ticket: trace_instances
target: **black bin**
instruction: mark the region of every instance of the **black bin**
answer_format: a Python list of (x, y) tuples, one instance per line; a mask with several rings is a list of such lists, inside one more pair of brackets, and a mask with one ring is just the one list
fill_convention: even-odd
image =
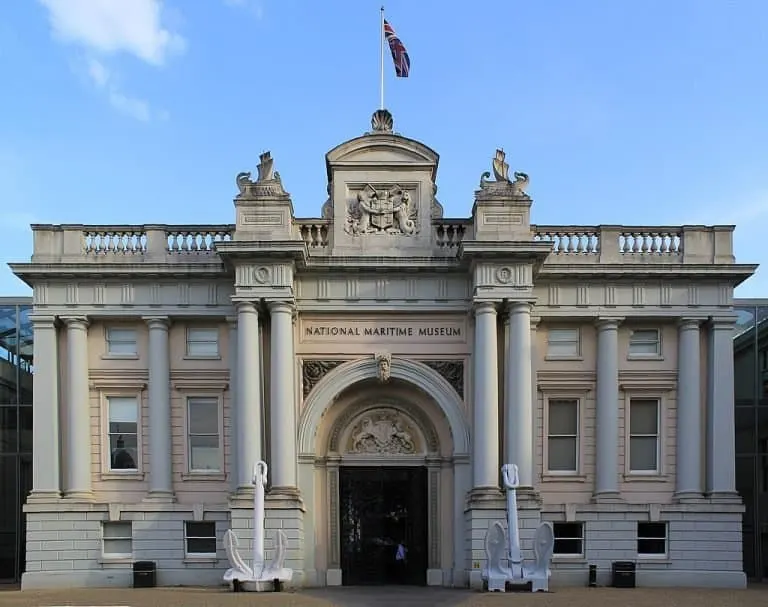
[(157, 578), (156, 563), (152, 561), (138, 561), (133, 563), (133, 588), (154, 588), (157, 584)]
[(616, 588), (635, 588), (636, 584), (636, 563), (629, 561), (617, 561), (612, 563), (612, 586)]

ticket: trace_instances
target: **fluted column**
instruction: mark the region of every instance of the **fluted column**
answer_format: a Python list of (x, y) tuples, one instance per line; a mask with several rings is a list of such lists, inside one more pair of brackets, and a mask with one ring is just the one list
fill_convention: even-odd
[(712, 317), (709, 329), (707, 408), (707, 460), (706, 491), (714, 497), (730, 497), (736, 495), (735, 480), (734, 376), (733, 351), (733, 332), (735, 321), (734, 317)]
[(678, 329), (678, 374), (677, 397), (676, 491), (679, 498), (688, 497), (702, 497), (702, 460), (701, 456), (702, 430), (701, 391), (700, 364), (700, 320), (683, 318), (680, 322)]
[(606, 318), (597, 321), (597, 362), (596, 413), (596, 469), (595, 498), (618, 498), (618, 442), (619, 438), (618, 415), (619, 401), (618, 362), (618, 330), (619, 320)]
[(172, 435), (170, 385), (169, 322), (168, 317), (150, 317), (145, 319), (149, 330), (148, 351), (148, 369), (149, 373), (148, 390), (149, 430), (149, 459), (150, 469), (148, 498), (153, 500), (168, 501), (173, 500), (172, 479)]
[(32, 462), (33, 478), (33, 487), (29, 499), (42, 501), (59, 498), (61, 489), (60, 474), (59, 409), (59, 385), (57, 332), (54, 316), (34, 314), (29, 317), (33, 327), (33, 357), (34, 362), (33, 387), (33, 433), (32, 437), (34, 457)]
[(237, 363), (236, 378), (237, 382), (236, 397), (237, 441), (236, 441), (238, 489), (253, 490), (252, 472), (255, 461), (262, 458), (262, 408), (260, 386), (261, 378), (258, 316), (258, 312), (253, 302), (239, 302), (237, 306)]
[(88, 320), (84, 317), (70, 317), (64, 319), (67, 329), (67, 418), (68, 426), (65, 497), (76, 499), (87, 499), (92, 495), (91, 474), (91, 433), (88, 370)]
[(475, 489), (497, 489), (500, 472), (499, 463), (499, 426), (498, 363), (496, 309), (494, 304), (490, 302), (476, 303), (475, 312), (474, 343), (474, 373), (473, 384), (474, 388), (473, 411), (473, 485)]
[(269, 307), (271, 318), (270, 348), (271, 376), (270, 380), (271, 464), (273, 487), (294, 492), (296, 488), (297, 457), (296, 453), (295, 390), (293, 328), (293, 305), (286, 302), (270, 302)]
[[(229, 440), (231, 445), (235, 447), (235, 454), (237, 449), (237, 429), (238, 425), (237, 418), (237, 371), (238, 325), (236, 316), (228, 316), (227, 320), (229, 327), (229, 344), (228, 355), (229, 379), (229, 413), (230, 417)], [(230, 484), (233, 491), (237, 490), (239, 478), (237, 457), (233, 457), (230, 466)]]
[(527, 302), (515, 302), (509, 304), (508, 310), (509, 334), (506, 373), (507, 390), (505, 408), (507, 451), (510, 463), (516, 464), (518, 468), (520, 487), (533, 487), (533, 403), (531, 347), (531, 304)]

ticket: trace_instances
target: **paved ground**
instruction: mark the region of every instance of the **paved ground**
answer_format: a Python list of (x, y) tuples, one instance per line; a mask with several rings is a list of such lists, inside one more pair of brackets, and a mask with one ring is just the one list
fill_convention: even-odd
[(541, 593), (534, 595), (522, 593), (486, 594), (458, 590), (417, 588), (351, 588), (317, 589), (294, 593), (233, 593), (223, 589), (209, 588), (113, 589), (74, 590), (70, 591), (0, 591), (0, 607), (108, 606), (138, 607), (376, 607), (387, 605), (398, 607), (491, 607), (507, 605), (545, 607), (591, 607), (602, 604), (626, 607), (768, 607), (768, 585), (740, 591), (671, 589), (558, 588), (547, 594)]

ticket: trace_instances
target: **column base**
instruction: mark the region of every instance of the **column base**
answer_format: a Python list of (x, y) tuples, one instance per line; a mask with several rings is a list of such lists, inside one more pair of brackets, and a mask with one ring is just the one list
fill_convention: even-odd
[(76, 490), (72, 491), (65, 491), (63, 497), (65, 500), (78, 501), (84, 501), (88, 502), (93, 500), (93, 492), (89, 490)]
[(487, 486), (489, 487), (475, 487), (468, 492), (467, 497), (467, 505), (470, 508), (491, 502), (504, 499), (504, 495), (499, 487)]
[(593, 494), (592, 499), (592, 503), (617, 503), (625, 501), (621, 497), (618, 491), (610, 490), (612, 491), (607, 491), (597, 492)]
[(732, 504), (742, 504), (743, 502), (740, 493), (728, 491), (713, 491), (707, 493), (705, 497), (713, 503)]
[(704, 496), (701, 491), (689, 490), (685, 490), (674, 493), (674, 497), (675, 501), (682, 504), (687, 503), (701, 503), (706, 501)]
[(176, 500), (175, 494), (171, 491), (163, 490), (150, 490), (147, 494), (142, 501), (152, 503), (174, 503)]
[(52, 503), (60, 501), (61, 497), (61, 493), (59, 491), (55, 491), (33, 490), (27, 497), (26, 503)]

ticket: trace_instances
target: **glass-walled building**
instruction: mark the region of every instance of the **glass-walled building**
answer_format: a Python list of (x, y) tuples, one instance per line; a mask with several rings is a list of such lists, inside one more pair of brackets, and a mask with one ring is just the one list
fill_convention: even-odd
[(32, 308), (31, 298), (6, 298), (0, 297), (0, 583), (18, 581), (23, 571), (25, 556), (25, 524), (22, 507), (32, 483), (32, 383), (33, 361), (32, 328), (28, 318)]
[(744, 570), (751, 579), (768, 579), (768, 300), (737, 300), (737, 311), (739, 319), (734, 336), (736, 458), (736, 483), (746, 508), (743, 521)]

